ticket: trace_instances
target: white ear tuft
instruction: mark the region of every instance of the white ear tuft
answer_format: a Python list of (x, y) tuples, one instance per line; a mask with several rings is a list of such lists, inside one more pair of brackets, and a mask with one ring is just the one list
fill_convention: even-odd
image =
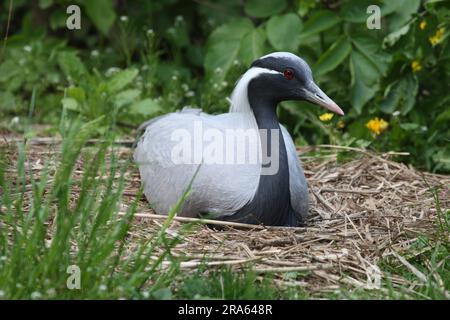
[(252, 111), (248, 99), (248, 85), (251, 80), (257, 77), (262, 74), (268, 73), (275, 74), (281, 74), (280, 72), (264, 68), (256, 67), (252, 67), (244, 73), (238, 81), (232, 93), (231, 98), (231, 104), (229, 112), (241, 112), (252, 113)]

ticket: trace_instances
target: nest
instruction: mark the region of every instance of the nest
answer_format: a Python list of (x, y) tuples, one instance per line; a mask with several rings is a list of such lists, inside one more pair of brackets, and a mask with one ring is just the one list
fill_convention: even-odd
[[(309, 186), (310, 198), (310, 213), (305, 227), (294, 228), (258, 226), (227, 222), (175, 217), (167, 231), (168, 237), (177, 237), (181, 234), (183, 240), (170, 251), (181, 260), (180, 267), (187, 273), (197, 271), (201, 265), (208, 271), (228, 265), (236, 271), (252, 266), (260, 278), (270, 273), (277, 285), (303, 288), (309, 292), (330, 292), (345, 286), (349, 288), (380, 289), (380, 282), (387, 277), (393, 286), (408, 286), (427, 281), (426, 276), (409, 263), (402, 255), (407, 252), (409, 256), (419, 255), (432, 247), (414, 249), (413, 245), (421, 235), (433, 235), (437, 229), (437, 216), (436, 197), (439, 197), (442, 212), (449, 208), (450, 198), (450, 177), (421, 172), (409, 166), (390, 160), (396, 153), (377, 154), (361, 149), (325, 145), (301, 150), (300, 155)], [(126, 245), (127, 250), (132, 253), (143, 239), (148, 239), (160, 231), (166, 217), (154, 214), (145, 200), (141, 199)], [(28, 155), (28, 162), (36, 171), (43, 155), (58, 151), (48, 146), (54, 143), (54, 139), (37, 139), (31, 145)], [(417, 276), (414, 281), (397, 275), (388, 275), (381, 271), (378, 263), (390, 256)], [(124, 193), (123, 214), (138, 192), (140, 184), (137, 169), (130, 168)], [(351, 151), (353, 160), (338, 163), (338, 151)], [(181, 232), (183, 224), (200, 222), (192, 232), (185, 234)], [(125, 141), (118, 150), (124, 156), (131, 155), (131, 150)], [(310, 155), (311, 149), (321, 150), (320, 155)], [(73, 174), (82, 175), (82, 166)], [(168, 265), (171, 261), (164, 261), (163, 266)]]

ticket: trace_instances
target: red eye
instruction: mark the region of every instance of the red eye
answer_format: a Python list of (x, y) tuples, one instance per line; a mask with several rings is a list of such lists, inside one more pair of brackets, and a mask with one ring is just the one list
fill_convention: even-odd
[(285, 69), (283, 74), (286, 79), (291, 80), (294, 78), (294, 74), (293, 70), (289, 69)]

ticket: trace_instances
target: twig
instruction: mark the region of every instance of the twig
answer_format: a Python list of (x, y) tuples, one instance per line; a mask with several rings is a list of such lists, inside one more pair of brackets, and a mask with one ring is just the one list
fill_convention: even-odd
[(321, 190), (320, 188), (320, 193), (325, 192), (329, 192), (346, 193), (365, 194), (378, 194), (382, 191), (378, 190), (360, 190), (342, 189), (326, 188), (322, 188)]
[[(337, 210), (336, 209), (324, 199), (321, 195), (317, 193), (313, 190), (311, 188), (311, 190), (315, 197), (333, 213)], [(327, 214), (329, 215), (325, 218), (329, 219), (331, 215), (332, 214)]]
[[(176, 216), (173, 220), (183, 222), (191, 222), (205, 224), (233, 227), (236, 228), (254, 229), (261, 230), (273, 230), (300, 231), (304, 231), (308, 229), (305, 227), (283, 227), (256, 225), (234, 222), (206, 219), (183, 217)], [(135, 213), (134, 215), (135, 217), (146, 218), (161, 220), (166, 220), (168, 216), (162, 215), (153, 214), (145, 213)], [(118, 215), (123, 216), (128, 213), (123, 212), (119, 212)]]
[(407, 261), (407, 260), (398, 254), (394, 251), (392, 251), (392, 254), (406, 267), (421, 281), (424, 283), (427, 283), (427, 277), (421, 272)]
[[(210, 261), (212, 262), (204, 261), (193, 261), (181, 262), (180, 265), (181, 268), (192, 268), (197, 267), (203, 265), (212, 266), (216, 266), (235, 265), (244, 264), (258, 260), (262, 260), (262, 257), (256, 257), (258, 258), (242, 259), (238, 260), (218, 261)], [(167, 263), (171, 264), (171, 261)]]
[[(43, 145), (58, 144), (62, 142), (63, 140), (62, 138), (46, 137), (36, 137), (29, 140), (27, 140), (27, 142), (33, 145)], [(115, 144), (121, 145), (130, 146), (135, 142), (133, 139), (119, 139), (112, 142)], [(5, 137), (4, 141), (6, 144), (10, 143), (19, 142), (23, 142), (26, 141), (22, 138), (12, 137), (13, 138)], [(90, 139), (85, 142), (89, 145), (93, 145), (99, 143), (105, 142), (107, 140), (101, 139)]]
[(322, 264), (320, 265), (301, 266), (293, 267), (283, 267), (261, 268), (256, 268), (254, 271), (257, 273), (273, 273), (294, 272), (300, 272), (311, 271), (329, 269), (333, 268), (333, 264)]

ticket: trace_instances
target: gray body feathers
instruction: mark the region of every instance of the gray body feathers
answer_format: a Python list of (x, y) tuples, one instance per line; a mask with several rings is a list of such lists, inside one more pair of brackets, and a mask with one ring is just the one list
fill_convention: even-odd
[[(194, 123), (202, 123), (203, 130), (214, 129), (223, 132), (228, 129), (252, 128), (253, 122), (251, 114), (236, 112), (227, 113), (219, 115), (211, 115), (204, 113), (199, 109), (183, 109), (182, 111), (169, 114), (151, 120), (140, 126), (146, 130), (138, 142), (134, 155), (134, 159), (138, 164), (146, 198), (157, 213), (165, 215), (183, 194), (198, 168), (198, 164), (173, 164), (172, 150), (180, 141), (174, 141), (172, 137), (174, 130), (182, 129), (192, 133), (194, 129)], [(217, 217), (224, 216), (230, 216), (252, 200), (258, 187), (261, 170), (261, 162), (248, 164), (202, 164), (193, 182), (191, 192), (181, 211), (179, 216), (195, 217), (203, 213), (213, 214)], [(289, 184), (291, 205), (294, 210), (302, 219), (306, 217), (308, 208), (307, 186), (303, 171), (298, 160), (296, 149), (291, 137), (285, 128), (281, 127), (288, 157), (289, 171)]]

